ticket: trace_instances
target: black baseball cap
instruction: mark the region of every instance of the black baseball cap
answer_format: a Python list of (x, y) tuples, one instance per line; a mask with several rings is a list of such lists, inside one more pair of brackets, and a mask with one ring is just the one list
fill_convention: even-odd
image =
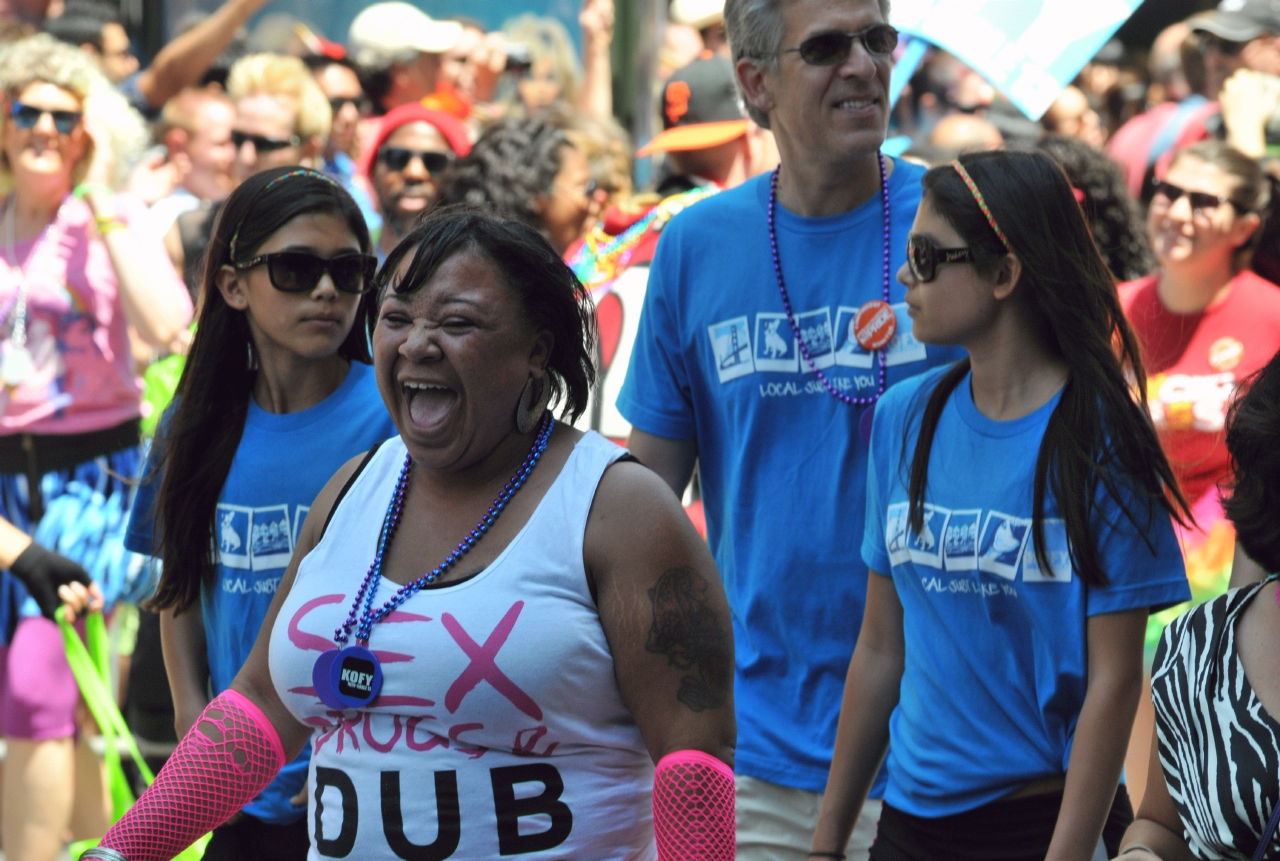
[(663, 87), (661, 105), (664, 131), (639, 150), (638, 155), (643, 157), (658, 152), (697, 150), (725, 144), (745, 134), (748, 121), (741, 105), (735, 84), (732, 65), (728, 58), (705, 52), (703, 56), (675, 72)]
[(1222, 0), (1216, 10), (1194, 16), (1189, 22), (1193, 30), (1206, 32), (1226, 41), (1247, 42), (1264, 35), (1271, 34), (1280, 35), (1280, 0)]

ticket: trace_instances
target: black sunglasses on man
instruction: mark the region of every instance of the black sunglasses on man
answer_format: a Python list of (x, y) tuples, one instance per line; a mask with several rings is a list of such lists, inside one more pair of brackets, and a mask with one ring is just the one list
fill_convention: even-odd
[(234, 129), (231, 135), (234, 146), (238, 150), (247, 142), (251, 142), (258, 153), (272, 152), (291, 146), (297, 146), (301, 144), (301, 137), (294, 135), (287, 139), (276, 139), (261, 135), (246, 133)]
[(860, 41), (864, 48), (873, 59), (885, 58), (897, 48), (900, 35), (895, 28), (887, 24), (876, 24), (858, 32), (826, 31), (815, 34), (802, 41), (799, 46), (783, 49), (782, 53), (798, 53), (805, 63), (815, 66), (830, 66), (845, 62), (850, 55), (854, 41)]
[(430, 174), (437, 174), (445, 170), (453, 159), (449, 154), (437, 151), (418, 150), (399, 147), (383, 147), (378, 154), (378, 158), (390, 171), (397, 172), (405, 170), (413, 159), (419, 159), (426, 170)]

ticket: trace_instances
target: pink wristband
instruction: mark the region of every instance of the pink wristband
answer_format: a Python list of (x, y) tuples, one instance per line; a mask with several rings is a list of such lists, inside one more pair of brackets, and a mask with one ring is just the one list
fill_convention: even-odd
[(656, 766), (653, 793), (654, 828), (660, 861), (733, 861), (736, 854), (735, 789), (734, 773), (726, 764), (702, 751), (686, 749), (663, 756)]
[(276, 729), (258, 706), (236, 690), (228, 690), (214, 698), (181, 741), (154, 782), (131, 809), (104, 837), (99, 846), (118, 852), (130, 861), (164, 861), (177, 855), (198, 838), (231, 817), (272, 781), (287, 761)]

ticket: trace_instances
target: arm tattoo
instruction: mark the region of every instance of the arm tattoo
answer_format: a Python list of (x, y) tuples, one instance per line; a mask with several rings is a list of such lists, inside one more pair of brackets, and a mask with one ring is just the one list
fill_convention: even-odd
[(691, 567), (679, 567), (666, 570), (648, 592), (653, 608), (653, 622), (644, 648), (651, 653), (668, 656), (669, 665), (684, 673), (677, 696), (678, 700), (695, 712), (717, 708), (725, 703), (732, 683), (733, 657), (728, 640), (707, 597), (708, 582)]

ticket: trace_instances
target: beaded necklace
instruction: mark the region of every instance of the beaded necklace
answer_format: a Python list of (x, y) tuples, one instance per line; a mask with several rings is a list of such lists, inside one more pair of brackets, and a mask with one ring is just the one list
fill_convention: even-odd
[(775, 222), (778, 182), (780, 167), (775, 169), (771, 177), (768, 210), (768, 227), (774, 268), (783, 305), (800, 353), (825, 390), (834, 397), (850, 406), (870, 406), (876, 403), (886, 388), (886, 360), (884, 351), (896, 331), (896, 317), (890, 305), (890, 239), (891, 227), (886, 165), (883, 154), (878, 154), (882, 216), (883, 299), (865, 303), (857, 314), (858, 342), (870, 351), (878, 352), (878, 388), (875, 396), (853, 397), (837, 390), (812, 358), (793, 311), (782, 272)]
[[(318, 658), (313, 668), (313, 683), (320, 701), (335, 709), (361, 708), (377, 697), (381, 687), (382, 673), (379, 660), (367, 647), (373, 626), (384, 619), (416, 593), (434, 582), (468, 553), (490, 529), (518, 491), (524, 486), (546, 449), (555, 422), (549, 410), (543, 416), (532, 448), (514, 475), (508, 481), (485, 515), (443, 562), (417, 579), (400, 587), (383, 605), (375, 610), (373, 605), (382, 574), (384, 557), (401, 519), (412, 462), (410, 455), (406, 456), (383, 522), (374, 559), (354, 599), (347, 619), (335, 630), (334, 641), (344, 648), (327, 650)], [(356, 646), (348, 645), (354, 627)]]

